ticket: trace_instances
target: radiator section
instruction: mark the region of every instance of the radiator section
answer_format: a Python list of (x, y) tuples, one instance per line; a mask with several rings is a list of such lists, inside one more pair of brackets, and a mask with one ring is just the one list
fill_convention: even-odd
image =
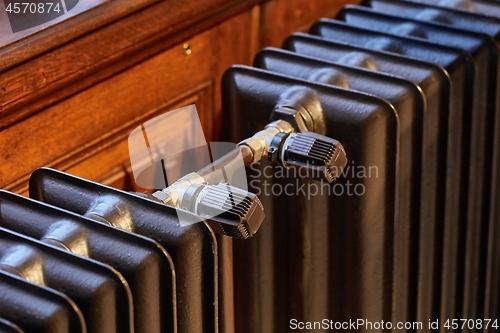
[[(107, 224), (133, 224), (133, 232), (151, 238), (161, 245), (170, 255), (175, 268), (177, 305), (177, 323), (180, 332), (211, 332), (216, 330), (217, 306), (217, 245), (214, 233), (202, 223), (184, 227), (180, 226), (174, 209), (140, 196), (120, 191), (49, 169), (41, 169), (32, 175), (30, 183), (30, 196), (47, 203), (54, 204), (62, 208)], [(117, 203), (127, 210), (127, 214), (121, 214), (118, 208)]]
[(0, 201), (2, 226), (16, 232), (22, 233), (46, 243), (98, 261), (107, 264), (120, 272), (130, 288), (133, 299), (135, 325), (136, 331), (153, 332), (169, 332), (174, 331), (176, 314), (175, 275), (172, 259), (165, 249), (158, 243), (151, 239), (100, 223), (96, 223), (87, 218), (34, 200), (28, 199), (5, 192), (0, 192)]
[[(223, 92), (239, 91), (238, 94), (223, 94), (224, 110), (238, 110), (253, 127), (258, 128), (268, 121), (270, 109), (279, 102), (281, 93), (291, 87), (313, 88), (318, 94), (324, 109), (328, 130), (327, 135), (336, 138), (342, 142), (353, 135), (358, 138), (345, 148), (347, 156), (360, 165), (368, 165), (376, 167), (379, 173), (378, 177), (358, 179), (347, 176), (334, 184), (362, 184), (367, 190), (364, 196), (327, 196), (326, 191), (333, 191), (333, 184), (322, 188), (325, 194), (311, 200), (300, 194), (275, 196), (266, 204), (275, 208), (253, 242), (235, 244), (237, 254), (244, 253), (240, 261), (246, 264), (235, 271), (235, 298), (257, 304), (248, 310), (246, 318), (237, 318), (236, 322), (254, 332), (273, 332), (288, 325), (289, 318), (306, 318), (310, 320), (321, 320), (320, 316), (340, 320), (357, 316), (381, 319), (390, 315), (392, 248), (392, 236), (395, 217), (395, 185), (397, 178), (398, 136), (398, 117), (393, 107), (387, 102), (374, 96), (298, 79), (248, 67), (236, 66), (226, 72), (223, 82)], [(284, 188), (301, 187), (296, 178), (291, 175), (287, 177), (275, 177), (257, 182), (257, 192), (265, 193), (265, 182), (277, 183)], [(231, 117), (234, 112), (226, 112), (225, 126), (241, 133), (227, 139), (231, 141), (239, 140), (238, 136), (247, 134), (242, 126)], [(325, 280), (322, 284), (327, 291), (319, 286), (309, 274)], [(365, 237), (376, 234), (380, 242), (370, 242)], [(260, 238), (260, 234), (273, 235), (273, 242)], [(264, 176), (267, 165), (263, 164), (256, 173)], [(268, 287), (274, 290), (274, 295), (267, 292)], [(316, 243), (318, 235), (324, 244)], [(259, 288), (264, 280), (266, 288)], [(281, 170), (277, 169), (272, 171), (276, 175)], [(351, 221), (346, 224), (334, 221)], [(259, 259), (265, 253), (266, 260)], [(349, 297), (355, 301), (345, 302)], [(322, 269), (321, 274), (313, 269)], [(354, 280), (348, 276), (358, 276)], [(257, 91), (256, 86), (263, 87)]]
[[(67, 332), (83, 333), (87, 332), (87, 328), (82, 313), (68, 296), (49, 288), (32, 283), (3, 271), (0, 274), (1, 298), (0, 307), (1, 311), (0, 328), (5, 332), (34, 332), (56, 332), (60, 333)], [(22, 329), (18, 326), (21, 325)]]

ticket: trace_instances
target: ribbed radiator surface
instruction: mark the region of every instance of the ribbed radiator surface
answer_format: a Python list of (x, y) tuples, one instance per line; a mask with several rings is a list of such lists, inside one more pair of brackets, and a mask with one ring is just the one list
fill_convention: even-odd
[[(233, 311), (220, 311), (221, 287), (234, 285), (234, 303), (223, 305), (234, 309), (234, 324), (236, 333), (277, 333), (293, 331), (423, 331), (496, 332), (500, 323), (500, 101), (500, 3), (492, 0), (464, 1), (414, 1), (366, 0), (359, 6), (345, 6), (335, 19), (325, 18), (316, 22), (307, 33), (295, 33), (286, 38), (282, 48), (265, 48), (255, 56), (254, 67), (234, 65), (225, 72), (222, 83), (224, 140), (237, 143), (255, 134), (276, 118), (276, 111), (300, 128), (309, 122), (289, 110), (321, 108), (324, 127), (315, 131), (341, 142), (348, 160), (339, 179), (332, 183), (304, 178), (296, 168), (277, 166), (273, 157), (247, 167), (248, 189), (259, 197), (267, 215), (257, 235), (245, 240), (223, 240), (213, 232), (227, 232), (211, 221), (181, 227), (175, 209), (143, 195), (121, 191), (51, 169), (37, 169), (30, 179), (30, 199), (0, 190), (0, 332), (143, 333), (233, 333), (218, 323)], [(287, 145), (292, 163), (302, 154), (333, 156), (337, 148), (310, 135)], [(229, 266), (220, 262), (220, 248), (232, 250), (233, 263)], [(329, 172), (324, 174), (329, 181), (336, 177)], [(247, 228), (231, 229), (236, 233)]]
[[(302, 324), (320, 322), (325, 318), (339, 324), (360, 319), (371, 322), (408, 323), (409, 331), (431, 331), (429, 324), (439, 320), (439, 331), (453, 330), (453, 321), (460, 323), (458, 331), (495, 331), (495, 325), (462, 325), (473, 321), (494, 323), (499, 314), (498, 194), (498, 78), (499, 4), (492, 1), (469, 2), (468, 12), (461, 9), (464, 2), (444, 2), (423, 4), (404, 1), (370, 0), (359, 6), (347, 6), (333, 19), (322, 19), (315, 23), (308, 34), (296, 33), (285, 39), (282, 49), (266, 48), (255, 57), (254, 68), (235, 66), (228, 71), (223, 82), (225, 128), (231, 128), (230, 140), (237, 141), (268, 122), (269, 111), (289, 86), (314, 88), (321, 97), (329, 135), (343, 143), (349, 160), (350, 171), (327, 191), (311, 197), (300, 193), (301, 184), (312, 189), (310, 181), (297, 182), (295, 177), (279, 177), (280, 170), (273, 170), (274, 178), (265, 183), (267, 164), (255, 170), (256, 193), (295, 186), (294, 196), (272, 195), (261, 198), (267, 210), (272, 210), (256, 239), (235, 244), (235, 259), (239, 265), (235, 273), (235, 295), (238, 332), (285, 332)], [(338, 193), (350, 186), (367, 189), (361, 196)], [(361, 325), (359, 331), (377, 330), (374, 326)], [(378, 174), (361, 173), (375, 166)], [(480, 11), (486, 2), (490, 11)], [(392, 112), (386, 109), (387, 102), (393, 107)]]

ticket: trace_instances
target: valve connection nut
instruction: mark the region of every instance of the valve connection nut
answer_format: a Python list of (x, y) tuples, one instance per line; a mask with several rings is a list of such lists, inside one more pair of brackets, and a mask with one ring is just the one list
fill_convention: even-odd
[(241, 142), (239, 145), (244, 145), (248, 147), (252, 150), (253, 156), (252, 163), (254, 163), (260, 160), (261, 160), (262, 156), (264, 156), (265, 148), (266, 148), (262, 143), (262, 142), (252, 137)]

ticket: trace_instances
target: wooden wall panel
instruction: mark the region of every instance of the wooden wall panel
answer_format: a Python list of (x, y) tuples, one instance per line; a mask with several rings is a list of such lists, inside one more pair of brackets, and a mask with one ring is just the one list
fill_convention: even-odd
[(95, 7), (97, 7), (106, 1), (111, 1), (109, 0), (87, 0), (83, 1), (80, 1), (71, 11), (66, 14), (61, 16), (54, 20), (16, 33), (13, 33), (10, 25), (4, 2), (0, 2), (0, 51), (2, 46), (11, 44), (16, 41), (26, 38), (26, 37), (37, 33), (58, 23), (71, 18), (83, 12), (86, 12)]
[[(130, 165), (128, 147), (128, 137), (130, 130), (127, 129), (114, 137), (116, 139), (103, 142), (100, 146), (93, 149), (91, 154), (80, 161), (68, 161), (68, 164), (59, 166), (72, 174), (88, 179), (94, 180), (107, 185), (113, 185), (117, 180), (116, 174), (118, 169), (122, 169), (129, 173)], [(131, 127), (135, 128), (144, 122), (144, 121), (168, 111), (192, 104), (196, 104), (197, 109), (200, 114), (209, 111), (212, 107), (213, 81), (207, 81), (195, 89), (186, 93), (173, 103), (150, 112), (146, 112), (143, 118), (136, 121)], [(201, 119), (205, 133), (211, 124)], [(144, 189), (133, 186), (134, 190), (145, 191)]]
[(221, 122), (221, 78), (226, 69), (232, 65), (237, 64), (252, 65), (255, 45), (259, 42), (256, 39), (258, 35), (259, 23), (254, 17), (259, 14), (260, 9), (258, 5), (250, 10), (236, 16), (216, 27), (216, 63), (214, 71), (215, 85), (215, 110), (214, 127), (216, 135), (215, 138), (218, 138), (221, 130), (220, 126)]
[(350, 3), (360, 3), (362, 0), (338, 0), (334, 1), (314, 0), (307, 1), (301, 0), (274, 0), (266, 2), (262, 5), (260, 38), (262, 46), (268, 46), (281, 47), (284, 40), (289, 34), (299, 31), (305, 32), (309, 29), (313, 22), (322, 17), (333, 17), (343, 5)]
[[(62, 165), (66, 162), (85, 157), (98, 146), (112, 140), (124, 132), (128, 135), (134, 126), (152, 117), (156, 110), (172, 104), (182, 95), (203, 83), (212, 79), (215, 32), (214, 28), (187, 41), (198, 51), (186, 56), (181, 44), (130, 69), (83, 92), (0, 132), (0, 149), (3, 153), (4, 160), (0, 169), (0, 184), (7, 184), (7, 189), (13, 189), (25, 184), (30, 172), (40, 166), (53, 166)], [(203, 113), (212, 113), (212, 106), (203, 109)], [(204, 116), (211, 122), (211, 117)]]
[[(90, 87), (96, 83), (114, 75), (166, 49), (216, 25), (228, 18), (250, 8), (258, 0), (175, 0), (161, 1), (157, 3), (102, 28), (95, 32), (81, 36), (81, 31), (72, 26), (73, 19), (65, 21), (51, 29), (53, 34), (41, 39), (36, 39), (31, 43), (18, 44), (2, 49), (0, 67), (0, 130), (69, 96)], [(27, 61), (19, 63), (25, 58), (25, 54), (31, 55), (30, 50), (42, 48), (47, 43), (52, 43), (58, 34), (63, 35), (63, 40), (80, 37), (70, 42)], [(110, 6), (120, 2), (136, 3), (140, 0), (109, 1)], [(98, 16), (107, 21), (111, 13), (101, 12)], [(89, 27), (82, 23), (87, 30), (101, 25), (98, 21)], [(4, 70), (3, 65), (18, 66)], [(65, 29), (72, 31), (73, 35), (68, 37)], [(97, 21), (95, 17), (90, 16), (89, 21)], [(78, 21), (80, 16), (73, 18)]]

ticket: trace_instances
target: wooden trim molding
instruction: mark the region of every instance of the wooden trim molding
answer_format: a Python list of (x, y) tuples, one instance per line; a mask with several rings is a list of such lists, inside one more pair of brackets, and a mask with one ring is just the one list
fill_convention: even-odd
[[(84, 5), (82, 0), (77, 7), (60, 18), (37, 27), (16, 33), (13, 37), (4, 36), (0, 36), (0, 54), (2, 58), (0, 65), (0, 72), (5, 70), (68, 42), (119, 19), (124, 17), (161, 0), (136, 0), (132, 1), (122, 0), (102, 0), (98, 1), (94, 0), (86, 0)], [(78, 10), (81, 3), (85, 9)], [(8, 43), (3, 42), (12, 39), (15, 41)], [(0, 9), (4, 6), (1, 2)], [(7, 21), (0, 24), (7, 24)]]
[[(196, 104), (198, 108), (208, 109), (204, 104), (212, 104), (212, 81), (207, 81), (179, 96), (177, 100), (171, 101), (146, 112), (139, 117), (130, 121), (115, 129), (111, 132), (104, 135), (59, 159), (55, 160), (46, 166), (65, 171), (78, 176), (108, 184), (112, 183), (108, 178), (117, 178), (112, 170), (105, 170), (110, 166), (116, 165), (116, 159), (120, 159), (120, 163), (124, 170), (128, 169), (130, 163), (128, 158), (127, 137), (134, 128), (148, 120), (167, 111), (191, 104)], [(18, 193), (27, 193), (30, 174), (25, 174), (3, 188)], [(148, 189), (136, 189), (140, 191), (145, 191)], [(204, 131), (207, 130), (205, 124)]]
[[(59, 24), (40, 33), (0, 50), (0, 57), (6, 59), (0, 74), (0, 130), (5, 128), (25, 118), (30, 115), (143, 61), (202, 31), (214, 26), (228, 18), (250, 8), (258, 2), (257, 0), (195, 0), (187, 2), (183, 0), (149, 1), (150, 5), (144, 8), (149, 3), (145, 0), (141, 1), (121, 0), (112, 2), (115, 15), (106, 11), (108, 3)], [(132, 3), (137, 5), (126, 10), (118, 10), (119, 3)], [(114, 21), (102, 27), (102, 22)], [(61, 33), (60, 46), (56, 40)], [(91, 17), (88, 22), (84, 22), (87, 16)]]

